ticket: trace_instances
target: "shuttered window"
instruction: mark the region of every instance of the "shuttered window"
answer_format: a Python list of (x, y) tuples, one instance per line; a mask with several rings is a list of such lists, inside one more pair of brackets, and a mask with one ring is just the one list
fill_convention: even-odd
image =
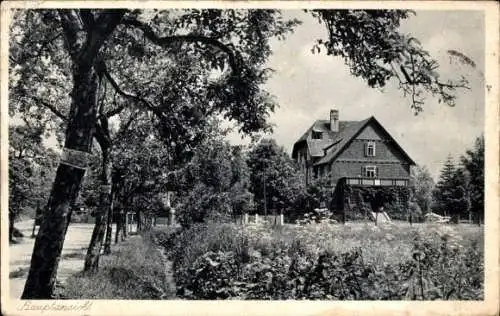
[(376, 147), (375, 142), (371, 141), (367, 143), (365, 143), (365, 156), (370, 157), (375, 157), (376, 153)]

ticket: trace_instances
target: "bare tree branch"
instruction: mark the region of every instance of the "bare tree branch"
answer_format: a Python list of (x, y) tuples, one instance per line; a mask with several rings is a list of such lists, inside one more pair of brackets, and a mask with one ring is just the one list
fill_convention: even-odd
[(46, 47), (53, 42), (58, 38), (64, 34), (61, 32), (59, 32), (59, 33), (43, 42), (35, 57), (37, 57), (41, 56), (41, 54)]
[(120, 129), (114, 138), (116, 139), (120, 139), (127, 131), (133, 122), (137, 117), (140, 113), (140, 111), (134, 111), (129, 117), (129, 118), (126, 123), (120, 126)]
[(140, 29), (149, 40), (155, 44), (162, 47), (166, 47), (178, 42), (193, 43), (200, 43), (218, 48), (220, 50), (226, 54), (233, 72), (239, 72), (239, 67), (237, 61), (236, 55), (229, 45), (224, 44), (215, 38), (198, 35), (177, 35), (162, 37), (158, 36), (150, 26), (132, 17), (124, 17), (121, 22), (121, 24), (134, 27)]
[[(97, 62), (96, 69), (98, 72), (103, 74), (105, 78), (109, 81), (111, 85), (115, 90), (117, 92), (124, 97), (135, 100), (143, 104), (160, 118), (163, 117), (163, 112), (162, 112), (145, 99), (137, 95), (122, 90), (114, 79), (109, 72), (103, 60), (101, 59)], [(120, 106), (119, 108), (112, 110), (104, 115), (108, 118), (121, 112), (126, 106)]]
[(41, 104), (47, 108), (54, 114), (66, 122), (68, 121), (68, 118), (50, 103), (38, 97), (34, 96), (30, 97), (35, 101)]
[(85, 27), (87, 31), (90, 31), (94, 22), (94, 16), (90, 9), (79, 9), (80, 16)]
[(108, 118), (110, 118), (120, 113), (124, 110), (126, 106), (124, 105), (120, 105), (120, 106), (111, 110), (104, 114)]
[(80, 57), (82, 61), (92, 61), (97, 54), (102, 45), (115, 29), (122, 19), (126, 11), (125, 9), (114, 9), (110, 10), (107, 10), (99, 16), (91, 26), (91, 29), (89, 30), (90, 36), (89, 40), (87, 41), (85, 49), (83, 49)]
[[(126, 11), (125, 9), (118, 9), (108, 10), (104, 13), (95, 21), (90, 10), (80, 10), (78, 14), (75, 10), (61, 9), (58, 12), (61, 20), (61, 24), (68, 46), (68, 51), (74, 62), (81, 63), (92, 63), (99, 50), (104, 42), (110, 35), (119, 23)], [(78, 33), (84, 30), (85, 36)]]
[(94, 136), (100, 145), (102, 150), (107, 149), (111, 146), (111, 139), (109, 135), (109, 131), (107, 130), (107, 126), (104, 124), (102, 124), (105, 119), (103, 120), (98, 120), (95, 125), (95, 129)]
[(78, 32), (82, 31), (82, 27), (79, 22), (80, 20), (78, 16), (74, 10), (63, 9), (59, 9), (58, 13), (60, 17), (61, 24), (68, 48), (68, 52), (73, 60), (76, 61), (79, 53)]
[(23, 63), (26, 59), (27, 60), (40, 57), (43, 52), (47, 47), (49, 45), (53, 42), (58, 38), (62, 36), (63, 34), (61, 31), (54, 36), (47, 39), (42, 42), (41, 43), (39, 48), (36, 53), (32, 53), (25, 50), (23, 52), (22, 57), (18, 59), (14, 58), (13, 54), (9, 54), (9, 60), (17, 64)]

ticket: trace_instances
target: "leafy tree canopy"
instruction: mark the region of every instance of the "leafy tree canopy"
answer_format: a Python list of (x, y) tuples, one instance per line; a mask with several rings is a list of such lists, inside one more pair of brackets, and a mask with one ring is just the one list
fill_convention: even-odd
[[(263, 208), (265, 202), (267, 207), (284, 209), (282, 208), (292, 206), (296, 196), (302, 185), (301, 176), (297, 165), (290, 157), (284, 148), (277, 145), (275, 139), (263, 139), (256, 145), (251, 150), (248, 155), (248, 164), (250, 171), (251, 192), (255, 195), (256, 202), (260, 212)], [(266, 203), (264, 199), (264, 191), (266, 195)]]
[(432, 202), (432, 194), (435, 184), (433, 179), (428, 169), (424, 166), (418, 166), (414, 167), (411, 171), (411, 179), (412, 185), (414, 192), (413, 191), (415, 201), (419, 207), (423, 212), (429, 212)]
[(485, 147), (484, 136), (480, 136), (475, 141), (474, 148), (467, 150), (465, 155), (461, 157), (461, 163), (464, 169), (465, 176), (464, 180), (468, 185), (470, 197), (471, 211), (476, 214), (481, 219), (484, 215), (484, 171), (485, 167), (484, 160)]

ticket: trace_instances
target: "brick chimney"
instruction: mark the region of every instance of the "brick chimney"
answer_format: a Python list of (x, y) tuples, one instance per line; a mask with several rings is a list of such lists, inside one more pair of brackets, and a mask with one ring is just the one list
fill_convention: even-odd
[(330, 112), (330, 128), (332, 132), (338, 132), (339, 130), (339, 111), (336, 109), (331, 109)]

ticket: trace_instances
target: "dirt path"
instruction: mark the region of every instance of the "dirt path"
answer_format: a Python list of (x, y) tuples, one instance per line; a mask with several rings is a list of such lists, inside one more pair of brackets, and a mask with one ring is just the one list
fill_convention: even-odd
[[(84, 258), (88, 245), (90, 241), (94, 224), (85, 224), (73, 223), (69, 226), (62, 252), (62, 256), (58, 269), (57, 280), (63, 282), (69, 276), (82, 270), (84, 262)], [(10, 298), (20, 298), (23, 290), (30, 264), (30, 261), (35, 239), (30, 238), (33, 220), (16, 223), (16, 228), (22, 231), (25, 236), (19, 244), (10, 245), (9, 250), (10, 294)]]

